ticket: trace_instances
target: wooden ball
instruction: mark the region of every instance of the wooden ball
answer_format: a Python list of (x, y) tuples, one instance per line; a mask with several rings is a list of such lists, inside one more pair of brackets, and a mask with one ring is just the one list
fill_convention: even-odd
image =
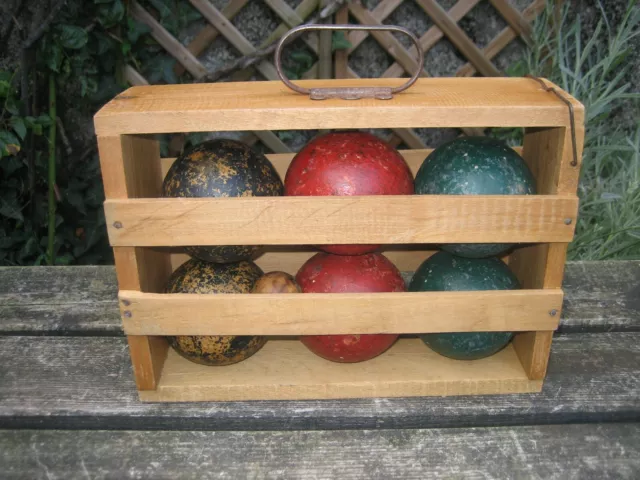
[(284, 272), (278, 271), (273, 271), (265, 274), (257, 280), (252, 290), (252, 293), (301, 293), (302, 291), (300, 287), (295, 280), (294, 277)]

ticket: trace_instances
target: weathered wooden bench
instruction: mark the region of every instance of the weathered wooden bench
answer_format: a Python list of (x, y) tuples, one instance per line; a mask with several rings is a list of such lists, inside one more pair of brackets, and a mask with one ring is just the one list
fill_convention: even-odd
[(431, 475), (452, 478), (640, 478), (640, 412), (640, 262), (622, 262), (579, 262), (566, 265), (564, 316), (555, 339), (547, 378), (541, 394), (316, 401), (283, 401), (176, 404), (143, 404), (138, 401), (117, 306), (115, 273), (112, 267), (0, 268), (0, 478), (282, 478), (424, 478)]

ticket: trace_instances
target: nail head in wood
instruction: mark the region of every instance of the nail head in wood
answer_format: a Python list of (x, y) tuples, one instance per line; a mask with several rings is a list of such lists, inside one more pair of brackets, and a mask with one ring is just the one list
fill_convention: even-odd
[(125, 317), (130, 318), (132, 315), (131, 311), (126, 310), (125, 312), (124, 310), (124, 315)]
[(113, 223), (113, 227), (117, 229), (119, 229), (123, 227), (122, 223), (120, 221), (116, 221)]
[(558, 311), (555, 309), (553, 309), (549, 311), (549, 315), (553, 317), (557, 315)]
[(125, 299), (124, 300), (123, 298), (122, 303), (125, 306), (129, 306), (131, 302), (129, 300)]
[(568, 218), (564, 219), (565, 226), (566, 225), (570, 225), (572, 224), (572, 220), (571, 218)]

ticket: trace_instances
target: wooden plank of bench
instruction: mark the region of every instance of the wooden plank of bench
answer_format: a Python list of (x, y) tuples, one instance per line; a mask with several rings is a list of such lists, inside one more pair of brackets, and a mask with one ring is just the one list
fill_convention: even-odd
[(510, 425), (615, 421), (640, 421), (640, 333), (559, 334), (553, 344), (548, 376), (541, 394), (452, 397), (445, 399), (435, 397), (322, 401), (280, 401), (177, 404), (143, 404), (138, 401), (125, 339), (114, 337), (41, 337), (3, 336), (0, 341), (0, 428), (123, 429), (176, 429), (259, 430), (403, 428)]
[(110, 478), (208, 478), (219, 475), (225, 478), (313, 478), (368, 479), (477, 478), (505, 478), (577, 478), (584, 479), (633, 478), (640, 468), (640, 424), (604, 424), (600, 425), (557, 425), (498, 428), (392, 430), (376, 431), (202, 432), (174, 431), (47, 431), (9, 430), (0, 432), (0, 463), (9, 474), (21, 478), (102, 478), (106, 475)]
[[(117, 301), (116, 275), (112, 266), (86, 266), (82, 267), (16, 267), (0, 268), (0, 334), (91, 335), (122, 335), (122, 330)], [(566, 267), (564, 285), (565, 301), (559, 332), (629, 331), (640, 331), (640, 261), (611, 262), (569, 262)]]

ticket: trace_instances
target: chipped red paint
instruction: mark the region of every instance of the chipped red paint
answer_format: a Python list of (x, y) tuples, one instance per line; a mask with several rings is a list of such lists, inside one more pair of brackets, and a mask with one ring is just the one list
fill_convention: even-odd
[[(402, 156), (391, 146), (371, 134), (362, 132), (336, 132), (320, 136), (306, 145), (292, 160), (285, 177), (285, 195), (298, 196), (321, 196), (336, 195), (340, 196), (363, 195), (406, 195), (414, 193), (413, 177), (409, 168)], [(379, 245), (323, 245), (318, 248), (331, 253), (345, 255), (355, 255), (369, 253), (377, 249)]]
[[(296, 279), (304, 293), (386, 292), (406, 292), (405, 284), (398, 269), (382, 254), (377, 253), (355, 256), (341, 256), (322, 253), (318, 253), (306, 262), (298, 272)], [(301, 342), (316, 354), (331, 361), (349, 363), (364, 361), (376, 357), (385, 351), (394, 343), (398, 336), (394, 334), (364, 334), (362, 335), (326, 335), (301, 337)]]

